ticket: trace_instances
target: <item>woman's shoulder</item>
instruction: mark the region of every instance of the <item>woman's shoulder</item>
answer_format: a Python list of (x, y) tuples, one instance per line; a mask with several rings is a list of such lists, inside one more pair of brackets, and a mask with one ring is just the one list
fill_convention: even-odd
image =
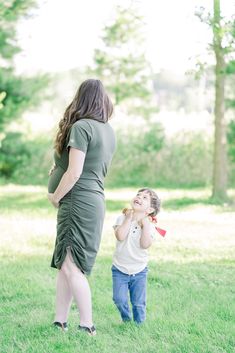
[(85, 128), (90, 127), (90, 125), (88, 121), (88, 119), (80, 119), (76, 121), (73, 125), (73, 126), (77, 127), (81, 127)]
[(111, 136), (115, 135), (113, 129), (109, 123), (109, 122), (104, 123), (93, 119), (85, 118), (84, 119), (80, 119), (75, 122), (72, 127), (72, 128), (85, 131), (87, 133), (91, 136), (95, 137), (98, 133), (99, 136), (103, 134)]
[(73, 125), (76, 127), (80, 127), (86, 129), (91, 129), (91, 130), (96, 128), (97, 127), (103, 126), (105, 125), (109, 125), (108, 123), (104, 123), (91, 118), (84, 118), (76, 121)]
[(90, 136), (94, 135), (93, 134), (93, 130), (94, 130), (89, 120), (90, 119), (80, 119), (76, 121), (72, 126), (72, 128), (78, 131), (83, 131)]

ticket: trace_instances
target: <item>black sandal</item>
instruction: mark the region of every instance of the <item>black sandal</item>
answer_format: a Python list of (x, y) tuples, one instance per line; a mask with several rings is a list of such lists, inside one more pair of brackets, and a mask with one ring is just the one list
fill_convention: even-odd
[(90, 336), (95, 336), (96, 334), (96, 329), (94, 325), (91, 327), (89, 327), (81, 326), (79, 324), (78, 329), (81, 331), (87, 332)]
[(63, 331), (68, 331), (68, 326), (66, 322), (62, 323), (58, 322), (54, 322), (53, 325), (57, 328), (62, 330)]

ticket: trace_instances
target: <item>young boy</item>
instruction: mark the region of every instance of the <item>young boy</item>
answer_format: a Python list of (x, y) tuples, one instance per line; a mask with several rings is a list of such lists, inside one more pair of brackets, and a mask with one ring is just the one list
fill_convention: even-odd
[(130, 295), (130, 301), (132, 305), (133, 318), (136, 323), (140, 324), (146, 319), (146, 294), (147, 270), (148, 255), (147, 250), (151, 245), (155, 237), (156, 231), (155, 225), (150, 219), (158, 213), (160, 209), (160, 200), (157, 195), (153, 190), (146, 188), (138, 190), (137, 194), (131, 202), (132, 209), (125, 209), (123, 212), (124, 214), (118, 217), (114, 226), (115, 235), (117, 240), (116, 249), (114, 253), (112, 270), (113, 288), (113, 300), (119, 311), (124, 322), (132, 319), (128, 301), (128, 291)]

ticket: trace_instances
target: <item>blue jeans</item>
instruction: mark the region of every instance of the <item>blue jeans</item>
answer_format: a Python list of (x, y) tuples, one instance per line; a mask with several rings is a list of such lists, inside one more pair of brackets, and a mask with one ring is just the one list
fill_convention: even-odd
[(117, 307), (121, 315), (123, 321), (129, 321), (132, 319), (128, 301), (128, 291), (130, 295), (130, 300), (132, 307), (133, 318), (136, 323), (141, 323), (145, 320), (146, 316), (146, 292), (147, 274), (148, 270), (147, 267), (142, 271), (138, 273), (133, 275), (129, 275), (119, 271), (113, 264), (112, 268), (113, 290), (113, 300)]

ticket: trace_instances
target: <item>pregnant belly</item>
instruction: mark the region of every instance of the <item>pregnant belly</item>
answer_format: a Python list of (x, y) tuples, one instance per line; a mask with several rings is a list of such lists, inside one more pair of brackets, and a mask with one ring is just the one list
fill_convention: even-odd
[(56, 167), (52, 173), (49, 178), (48, 187), (48, 192), (50, 193), (54, 193), (65, 171), (65, 170), (58, 166), (56, 166)]

